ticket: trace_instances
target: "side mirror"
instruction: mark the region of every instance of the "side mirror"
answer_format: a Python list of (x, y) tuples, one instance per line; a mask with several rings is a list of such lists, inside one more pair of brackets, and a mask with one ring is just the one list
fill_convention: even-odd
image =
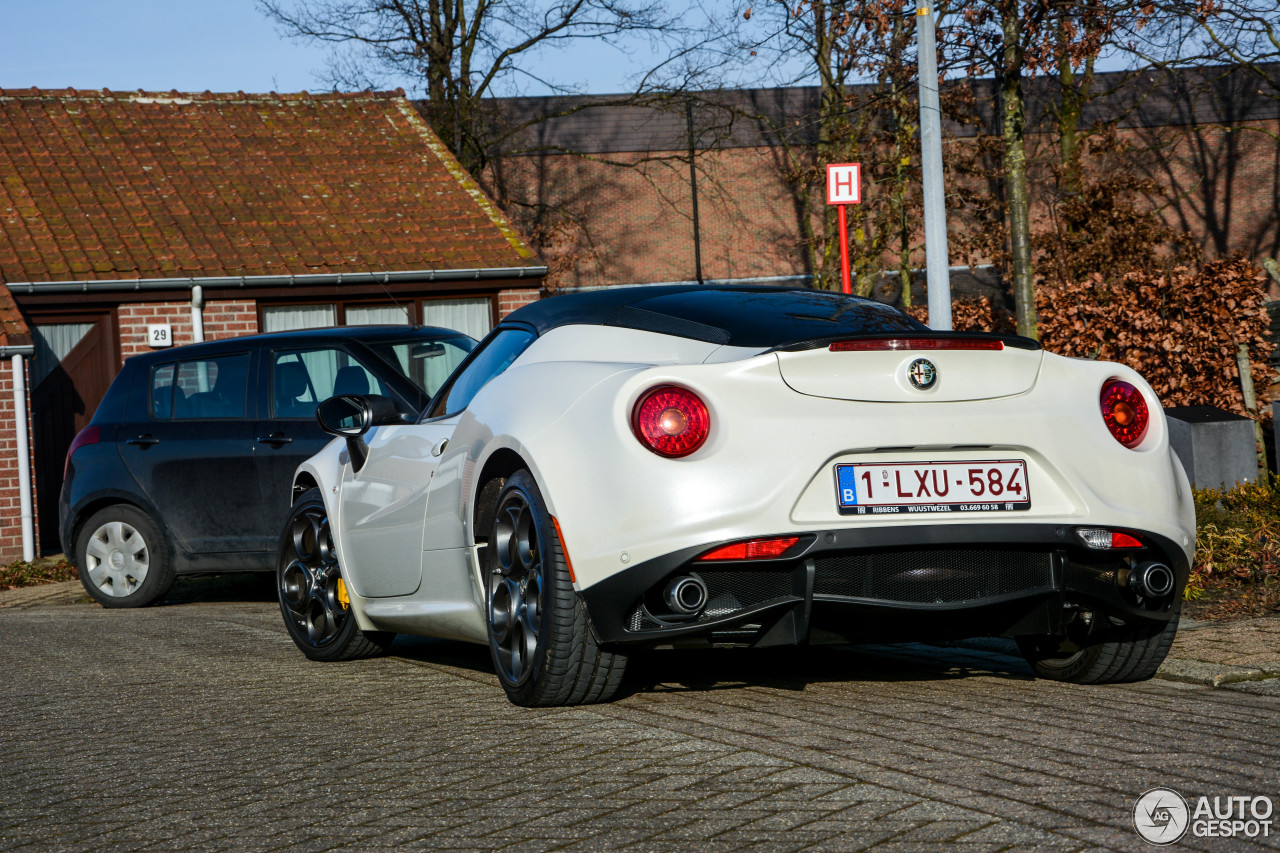
[(372, 410), (361, 396), (351, 395), (338, 395), (325, 400), (318, 404), (315, 410), (315, 416), (318, 423), (325, 432), (340, 437), (354, 437), (363, 435), (372, 425)]
[(380, 395), (338, 395), (325, 400), (318, 404), (315, 413), (316, 420), (322, 429), (329, 434), (345, 438), (354, 470), (359, 471), (367, 460), (368, 449), (362, 437), (374, 426), (407, 423), (407, 417), (390, 398)]

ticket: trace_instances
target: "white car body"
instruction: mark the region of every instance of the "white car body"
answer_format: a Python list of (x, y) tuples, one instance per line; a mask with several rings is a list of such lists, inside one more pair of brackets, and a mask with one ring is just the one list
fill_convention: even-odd
[[(787, 346), (736, 345), (693, 324), (693, 332), (713, 341), (601, 322), (658, 296), (680, 299), (680, 288), (635, 288), (605, 297), (554, 297), (513, 314), (497, 330), (531, 328), (537, 336), (506, 369), (482, 387), (463, 411), (412, 424), (375, 426), (363, 436), (368, 460), (356, 471), (349, 444), (338, 439), (299, 468), (294, 493), (315, 485), (323, 496), (352, 613), (362, 630), (400, 632), (487, 643), (484, 483), (523, 467), (530, 472), (562, 537), (576, 589), (602, 642), (654, 645), (694, 640), (752, 645), (855, 638), (856, 633), (814, 623), (813, 560), (872, 549), (1020, 547), (1057, 554), (1054, 605), (1039, 602), (990, 626), (974, 623), (972, 634), (1018, 632), (1019, 619), (1072, 598), (1060, 567), (1089, 556), (1076, 531), (1099, 528), (1138, 535), (1149, 558), (1172, 568), (1179, 598), (1190, 565), (1196, 529), (1191, 491), (1153, 391), (1137, 373), (1122, 365), (1061, 357), (1010, 338), (993, 351), (895, 349), (833, 353), (824, 340)], [(724, 543), (790, 534), (803, 538), (805, 556), (787, 565), (809, 567), (810, 587), (764, 614), (795, 611), (784, 630), (748, 607), (710, 617), (668, 621), (640, 611), (642, 599), (674, 573), (699, 569), (695, 556)], [(1030, 509), (839, 512), (834, 466), (966, 462), (987, 473), (1001, 461), (1024, 463)], [(664, 384), (694, 391), (710, 412), (710, 430), (702, 447), (682, 459), (658, 456), (633, 432), (632, 415), (642, 394)], [(1114, 379), (1132, 384), (1151, 408), (1146, 433), (1133, 449), (1114, 439), (1099, 412), (1099, 392)], [(1156, 607), (1123, 588), (1111, 551), (1097, 555), (1116, 588), (1114, 601), (1088, 600), (1111, 615), (1160, 622), (1177, 610), (1173, 595)], [(981, 600), (885, 602), (885, 613), (910, 614), (929, 609), (989, 614), (1019, 597), (1014, 590)], [(913, 386), (908, 371), (922, 355), (932, 362), (936, 380), (925, 390)]]

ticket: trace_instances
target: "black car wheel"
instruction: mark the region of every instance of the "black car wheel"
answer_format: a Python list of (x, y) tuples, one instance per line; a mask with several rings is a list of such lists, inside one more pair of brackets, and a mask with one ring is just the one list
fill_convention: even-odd
[(1176, 610), (1169, 622), (1162, 624), (1115, 625), (1107, 618), (1086, 610), (1078, 610), (1071, 616), (1065, 635), (1048, 637), (1018, 637), (1018, 646), (1024, 657), (1041, 678), (1083, 684), (1124, 683), (1151, 679), (1164, 660), (1177, 632), (1179, 614)]
[(294, 503), (282, 537), (277, 570), (277, 592), (284, 621), (291, 637), (302, 652), (311, 660), (330, 661), (354, 660), (382, 653), (395, 637), (393, 632), (363, 632), (357, 625), (340, 571), (327, 512), (318, 488), (303, 493)]
[(520, 470), (507, 480), (499, 495), (486, 551), (487, 603), (486, 611), (491, 654), (502, 685), (512, 703), (524, 706), (553, 706), (609, 701), (620, 686), (626, 663), (626, 656), (600, 649), (590, 628), (586, 609), (573, 588), (561, 543), (541, 495), (529, 471)]
[(105, 607), (114, 608), (139, 607), (153, 603), (168, 593), (175, 579), (168, 543), (153, 520), (144, 512), (133, 506), (120, 504), (97, 511), (81, 527), (75, 544), (75, 560), (80, 580), (89, 595)]

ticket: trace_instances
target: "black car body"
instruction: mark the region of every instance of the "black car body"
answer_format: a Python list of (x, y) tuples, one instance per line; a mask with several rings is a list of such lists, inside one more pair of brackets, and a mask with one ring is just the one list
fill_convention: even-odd
[(289, 512), (289, 488), (295, 468), (331, 440), (314, 420), (315, 404), (333, 394), (377, 394), (388, 398), (405, 416), (416, 416), (460, 360), (474, 347), (474, 340), (460, 333), (432, 327), (381, 326), (322, 329), (249, 336), (154, 351), (128, 359), (86, 428), (71, 446), (59, 503), (61, 543), (91, 595), (108, 606), (138, 606), (165, 594), (175, 574), (267, 570), (273, 567), (281, 528)]

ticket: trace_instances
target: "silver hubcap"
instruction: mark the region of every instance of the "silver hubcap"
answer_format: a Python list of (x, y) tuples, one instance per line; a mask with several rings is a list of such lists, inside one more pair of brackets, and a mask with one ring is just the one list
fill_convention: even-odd
[(543, 571), (542, 551), (531, 508), (520, 494), (514, 492), (505, 499), (499, 509), (493, 545), (496, 562), (490, 578), (488, 615), (491, 643), (503, 678), (511, 684), (520, 684), (528, 677), (538, 645), (542, 611)]
[(92, 533), (86, 549), (86, 570), (91, 581), (98, 589), (114, 597), (124, 597), (136, 592), (146, 578), (149, 568), (150, 553), (146, 541), (138, 530), (125, 522), (113, 521), (103, 525)]
[(339, 600), (338, 592), (339, 570), (327, 516), (320, 507), (305, 507), (290, 520), (291, 550), (288, 545), (282, 559), (287, 561), (278, 575), (279, 594), (299, 635), (315, 647), (321, 647), (333, 641), (345, 623), (350, 613)]

